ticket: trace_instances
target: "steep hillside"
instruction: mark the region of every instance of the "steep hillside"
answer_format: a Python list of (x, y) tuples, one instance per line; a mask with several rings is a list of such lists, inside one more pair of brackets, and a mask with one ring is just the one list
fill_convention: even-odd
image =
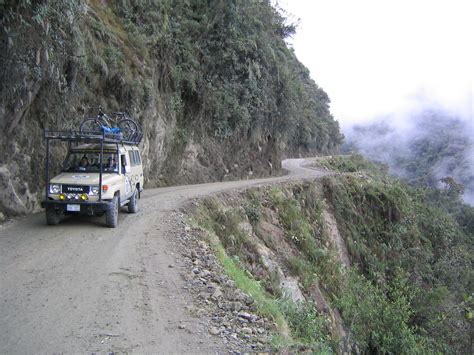
[[(460, 203), (459, 197), (446, 193), (442, 196), (430, 190), (415, 189), (386, 175), (385, 170), (356, 156), (322, 159), (317, 163), (338, 173), (316, 181), (255, 189), (240, 194), (217, 196), (198, 206), (194, 216), (199, 226), (208, 232), (207, 241), (236, 285), (254, 298), (258, 313), (277, 322), (272, 346), (298, 351), (305, 350), (329, 353), (350, 351), (368, 353), (468, 353), (472, 350), (473, 319), (472, 314), (473, 301), (474, 208)], [(447, 204), (459, 206), (455, 213), (446, 212)], [(432, 207), (435, 201), (441, 202), (442, 207)]]
[[(329, 112), (327, 95), (312, 81), (307, 70), (283, 41), (296, 30), (268, 3), (257, 1), (152, 1), (146, 2), (97, 0), (32, 2), (7, 0), (0, 3), (0, 143), (0, 213), (11, 215), (36, 210), (39, 193), (43, 187), (44, 142), (41, 135), (44, 127), (72, 129), (84, 118), (95, 115), (100, 104), (107, 111), (125, 110), (142, 123), (146, 133), (142, 148), (145, 160), (146, 182), (150, 186), (229, 179), (270, 174), (278, 170), (282, 156), (331, 152), (341, 141), (338, 125)], [(64, 149), (58, 148), (53, 153), (63, 153)]]

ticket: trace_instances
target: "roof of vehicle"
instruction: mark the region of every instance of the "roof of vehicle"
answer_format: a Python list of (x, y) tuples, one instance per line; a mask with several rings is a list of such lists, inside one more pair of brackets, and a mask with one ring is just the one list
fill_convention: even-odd
[(125, 135), (121, 133), (99, 132), (64, 131), (56, 131), (45, 129), (44, 132), (44, 138), (48, 140), (58, 140), (71, 142), (88, 143), (99, 143), (103, 142), (104, 144), (111, 143), (115, 143), (131, 145), (138, 145), (141, 141), (143, 137), (143, 132), (132, 132), (129, 134)]
[[(91, 151), (100, 151), (101, 147), (100, 144), (82, 144), (80, 145), (71, 147), (71, 151), (82, 151), (86, 150)], [(117, 144), (104, 144), (103, 146), (104, 152), (116, 152), (117, 150)], [(138, 147), (134, 145), (124, 144), (120, 144), (119, 146), (118, 144), (118, 149), (122, 148), (123, 147), (127, 147), (127, 149), (137, 149), (138, 151)]]

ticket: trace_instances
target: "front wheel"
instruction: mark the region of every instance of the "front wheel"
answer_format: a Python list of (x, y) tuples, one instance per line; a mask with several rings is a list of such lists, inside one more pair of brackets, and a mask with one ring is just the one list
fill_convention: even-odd
[(106, 212), (106, 226), (112, 228), (113, 228), (117, 227), (118, 223), (119, 203), (119, 199), (117, 195), (115, 195), (110, 203)]
[(46, 207), (46, 220), (48, 225), (56, 225), (60, 223), (64, 216), (64, 212), (56, 209), (52, 207)]

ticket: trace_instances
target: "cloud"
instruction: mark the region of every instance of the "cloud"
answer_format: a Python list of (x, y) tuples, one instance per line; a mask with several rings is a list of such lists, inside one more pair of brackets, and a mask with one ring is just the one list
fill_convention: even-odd
[(290, 0), (277, 2), (301, 21), (292, 43), (297, 56), (309, 69), (314, 80), (327, 92), (332, 101), (331, 110), (344, 127), (354, 122), (363, 122), (386, 113), (396, 112), (411, 104), (413, 96), (423, 92), (437, 102), (453, 110), (472, 111), (474, 49), (471, 38), (474, 28), (471, 20), (472, 4), (470, 0), (439, 1), (429, 0), (381, 2), (377, 0), (343, 1), (316, 1)]
[(414, 183), (425, 183), (434, 187), (442, 187), (439, 181), (442, 177), (450, 176), (465, 186), (464, 200), (474, 205), (474, 124), (472, 118), (461, 116), (441, 106), (428, 102), (419, 101), (413, 110), (375, 118), (372, 122), (354, 125), (346, 128), (345, 132), (346, 140), (346, 150), (356, 150), (370, 159), (382, 162), (388, 165), (392, 173), (403, 177)]

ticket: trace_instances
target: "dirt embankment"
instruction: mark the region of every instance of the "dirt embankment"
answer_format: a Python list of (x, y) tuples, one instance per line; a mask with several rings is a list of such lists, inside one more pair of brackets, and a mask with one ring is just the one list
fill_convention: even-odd
[[(218, 192), (293, 180), (314, 179), (327, 173), (304, 168), (304, 159), (283, 161), (283, 166), (291, 172), (288, 176), (275, 178), (162, 188), (146, 190), (140, 202), (141, 211), (137, 215), (120, 213), (118, 229), (105, 229), (101, 218), (72, 218), (56, 227), (47, 227), (42, 213), (11, 221), (0, 227), (0, 282), (2, 286), (0, 290), (0, 353), (41, 353), (116, 351), (155, 352), (209, 352), (242, 346), (241, 337), (230, 345), (227, 338), (213, 335), (212, 314), (194, 313), (196, 304), (188, 290), (192, 281), (181, 276), (192, 273), (207, 281), (212, 275), (203, 276), (189, 268), (196, 258), (184, 240), (192, 236), (182, 223), (183, 216), (177, 211), (188, 201)], [(240, 312), (251, 313), (252, 307), (224, 276), (216, 274), (221, 292), (227, 287), (235, 297), (240, 298), (245, 306)], [(267, 332), (266, 326), (257, 318), (262, 334), (262, 341)], [(212, 294), (219, 299), (217, 285)], [(196, 249), (197, 256), (207, 255)], [(238, 318), (249, 321), (242, 313)]]

